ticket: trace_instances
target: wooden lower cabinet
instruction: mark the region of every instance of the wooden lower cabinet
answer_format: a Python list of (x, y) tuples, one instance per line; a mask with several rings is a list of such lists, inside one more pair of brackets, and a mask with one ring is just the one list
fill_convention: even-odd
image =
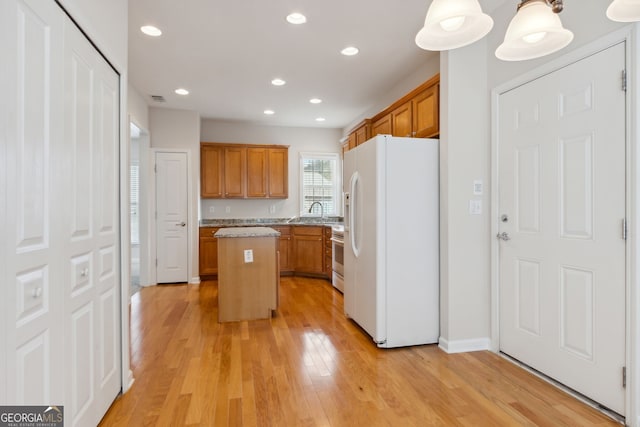
[(325, 226), (324, 231), (324, 273), (328, 278), (332, 279), (332, 241), (331, 243), (332, 228), (328, 226)]
[(204, 276), (217, 275), (218, 271), (218, 249), (217, 238), (213, 237), (219, 228), (209, 227), (201, 227), (199, 233), (199, 275)]
[[(324, 225), (310, 226), (270, 226), (281, 233), (278, 243), (278, 249), (280, 253), (280, 273), (288, 274), (292, 273), (332, 278), (331, 227), (325, 227)], [(201, 227), (199, 243), (199, 262), (200, 276), (214, 276), (218, 274), (218, 242), (214, 235), (220, 227)]]
[(324, 256), (323, 233), (323, 226), (295, 226), (293, 230), (294, 260), (295, 273), (318, 274), (324, 274)]
[(275, 230), (280, 232), (281, 234), (279, 238), (278, 249), (280, 253), (280, 273), (289, 273), (293, 272), (292, 259), (292, 247), (291, 226), (270, 226)]

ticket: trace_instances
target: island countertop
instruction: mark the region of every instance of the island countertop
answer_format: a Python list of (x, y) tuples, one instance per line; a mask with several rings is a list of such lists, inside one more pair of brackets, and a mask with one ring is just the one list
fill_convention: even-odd
[(235, 238), (258, 237), (280, 237), (280, 232), (273, 229), (269, 227), (229, 227), (227, 228), (223, 228), (217, 231), (214, 236), (218, 238)]

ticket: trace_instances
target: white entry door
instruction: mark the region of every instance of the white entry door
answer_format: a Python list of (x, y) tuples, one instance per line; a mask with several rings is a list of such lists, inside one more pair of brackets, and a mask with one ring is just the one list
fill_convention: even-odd
[(157, 283), (175, 283), (188, 281), (188, 231), (187, 222), (188, 218), (187, 175), (187, 155), (183, 152), (156, 152), (156, 203), (157, 225)]
[(622, 86), (622, 74), (625, 67), (625, 45), (621, 43), (507, 92), (499, 97), (499, 206), (501, 242), (499, 256), (500, 330), (500, 350), (622, 415), (625, 411), (622, 373), (625, 362), (625, 243), (623, 232), (625, 213), (625, 94)]

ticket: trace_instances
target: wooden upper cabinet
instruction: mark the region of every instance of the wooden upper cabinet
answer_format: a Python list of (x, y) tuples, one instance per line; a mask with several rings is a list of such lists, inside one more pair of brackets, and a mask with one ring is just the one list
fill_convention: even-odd
[(369, 138), (370, 131), (369, 130), (370, 126), (367, 122), (355, 130), (356, 144), (356, 146), (360, 145), (367, 141)]
[(247, 191), (246, 196), (249, 198), (263, 198), (267, 196), (268, 177), (267, 176), (267, 148), (246, 148), (247, 164)]
[(201, 197), (206, 198), (288, 198), (288, 146), (270, 145), (224, 144), (205, 142), (201, 143)]
[(224, 150), (224, 177), (225, 197), (230, 198), (244, 198), (246, 193), (246, 179), (247, 175), (246, 168), (246, 157), (247, 151), (245, 147), (237, 147), (227, 146)]
[(223, 197), (223, 149), (219, 147), (202, 145), (201, 148), (201, 196), (204, 198), (218, 198)]
[(348, 140), (348, 150), (350, 150), (356, 147), (357, 145), (357, 141), (355, 132), (353, 132), (349, 135)]
[(373, 122), (372, 127), (372, 137), (381, 134), (392, 135), (391, 115), (390, 113), (381, 117)]
[(267, 150), (268, 160), (268, 192), (267, 196), (271, 198), (288, 198), (288, 148), (270, 148)]
[(403, 104), (395, 109), (391, 113), (391, 130), (393, 136), (404, 137), (412, 137), (412, 102), (410, 101)]
[(431, 137), (439, 134), (439, 84), (435, 84), (414, 97), (412, 101), (413, 117), (413, 132), (415, 137)]
[[(417, 137), (422, 138), (435, 137), (439, 136), (439, 74), (435, 76), (416, 88), (370, 119), (370, 133), (369, 138), (382, 134), (391, 135), (399, 137)], [(351, 137), (356, 135), (357, 127), (348, 137), (351, 143)]]

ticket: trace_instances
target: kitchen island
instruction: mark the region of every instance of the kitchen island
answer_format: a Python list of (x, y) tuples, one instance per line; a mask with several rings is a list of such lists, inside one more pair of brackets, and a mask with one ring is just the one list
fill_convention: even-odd
[(224, 322), (270, 318), (278, 306), (279, 269), (278, 264), (278, 242), (279, 232), (269, 227), (232, 227), (219, 229), (215, 234), (218, 242), (218, 322)]

